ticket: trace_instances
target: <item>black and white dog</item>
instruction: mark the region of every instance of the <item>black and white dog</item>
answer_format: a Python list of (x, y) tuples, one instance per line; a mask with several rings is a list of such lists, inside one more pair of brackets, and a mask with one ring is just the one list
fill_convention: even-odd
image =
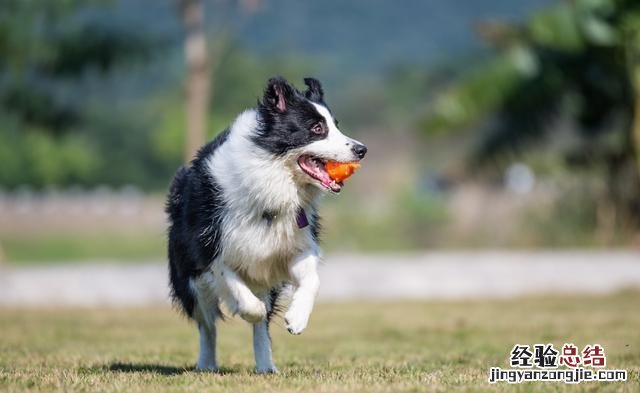
[(281, 77), (270, 79), (263, 96), (256, 107), (240, 114), (229, 128), (201, 149), (189, 166), (182, 167), (177, 173), (171, 187), (166, 209), (170, 219), (169, 240), (169, 258), (170, 280), (173, 299), (198, 325), (200, 336), (200, 352), (196, 367), (201, 370), (217, 370), (215, 353), (216, 321), (221, 315), (219, 305), (223, 302), (230, 311), (253, 324), (253, 343), (257, 373), (277, 372), (273, 362), (268, 326), (276, 300), (285, 286), (293, 289), (290, 305), (284, 316), (288, 331), (299, 335), (307, 325), (319, 286), (317, 268), (319, 261), (317, 202), (324, 189), (338, 193), (343, 185), (331, 179), (323, 167), (326, 160), (349, 162), (362, 160), (367, 150), (364, 145), (342, 134), (323, 99), (323, 91), (318, 79), (305, 78), (307, 89), (303, 94)]

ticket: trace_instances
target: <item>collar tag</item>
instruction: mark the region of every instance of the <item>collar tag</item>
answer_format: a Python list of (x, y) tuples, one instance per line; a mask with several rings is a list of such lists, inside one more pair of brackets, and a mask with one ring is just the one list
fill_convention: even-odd
[(296, 219), (297, 226), (301, 229), (307, 227), (309, 224), (305, 211), (302, 207), (300, 207)]

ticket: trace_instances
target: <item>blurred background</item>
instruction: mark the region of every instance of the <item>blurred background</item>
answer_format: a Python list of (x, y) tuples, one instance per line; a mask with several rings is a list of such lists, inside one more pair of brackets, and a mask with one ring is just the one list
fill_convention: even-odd
[[(487, 382), (488, 367), (507, 366), (512, 345), (542, 343), (604, 346), (608, 368), (629, 370), (628, 383), (587, 384), (582, 391), (640, 392), (640, 84), (640, 1), (636, 0), (41, 0), (0, 0), (0, 391), (381, 391), (476, 391)], [(283, 373), (269, 378), (253, 378), (250, 331), (238, 317), (219, 325), (221, 375), (209, 376), (192, 373), (197, 346), (196, 330), (168, 306), (165, 197), (176, 169), (262, 95), (267, 79), (278, 74), (300, 87), (306, 75), (322, 80), (326, 99), (345, 133), (367, 144), (369, 151), (363, 165), (338, 196), (328, 195), (322, 205), (326, 261), (320, 267), (321, 288), (310, 326), (301, 337), (291, 338), (279, 316), (272, 320), (276, 359)], [(544, 383), (522, 387), (524, 391), (548, 391)]]
[(339, 197), (328, 197), (324, 206), (325, 248), (330, 253), (370, 253), (424, 250), (638, 248), (640, 242), (640, 4), (635, 0), (470, 0), (345, 1), (301, 2), (294, 0), (167, 0), (0, 1), (0, 259), (8, 266), (103, 261), (120, 262), (151, 261), (164, 264), (166, 219), (162, 208), (171, 176), (199, 145), (218, 134), (242, 109), (254, 105), (270, 75), (281, 75), (300, 86), (304, 76), (315, 76), (323, 82), (329, 103), (345, 132), (368, 144), (370, 155)]

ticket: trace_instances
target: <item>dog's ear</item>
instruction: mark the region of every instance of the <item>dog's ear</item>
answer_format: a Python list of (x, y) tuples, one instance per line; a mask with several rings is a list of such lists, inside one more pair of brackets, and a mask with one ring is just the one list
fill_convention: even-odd
[(263, 101), (264, 105), (273, 109), (281, 113), (285, 113), (293, 101), (295, 93), (295, 88), (288, 83), (283, 77), (274, 77), (269, 80), (265, 91)]
[(312, 101), (319, 102), (323, 102), (323, 97), (324, 93), (320, 82), (314, 78), (308, 77), (304, 79), (304, 83), (308, 88), (305, 94), (306, 98)]

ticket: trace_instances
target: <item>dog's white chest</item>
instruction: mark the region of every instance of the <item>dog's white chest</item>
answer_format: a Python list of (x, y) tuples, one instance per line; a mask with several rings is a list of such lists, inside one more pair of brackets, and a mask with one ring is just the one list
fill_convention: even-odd
[(243, 220), (235, 219), (228, 221), (234, 225), (226, 225), (223, 248), (225, 263), (233, 268), (246, 279), (260, 285), (272, 285), (280, 281), (288, 280), (288, 270), (290, 262), (303, 251), (313, 247), (314, 242), (309, 226), (300, 229), (297, 223), (297, 214), (295, 211), (272, 215), (266, 214)]

